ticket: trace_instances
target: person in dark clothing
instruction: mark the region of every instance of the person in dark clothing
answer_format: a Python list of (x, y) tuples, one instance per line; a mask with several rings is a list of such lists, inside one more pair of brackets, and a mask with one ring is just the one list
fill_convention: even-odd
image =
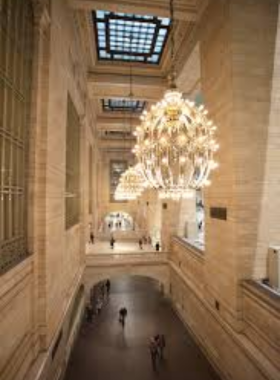
[(111, 249), (114, 249), (115, 240), (113, 236), (112, 235), (110, 242)]
[(106, 282), (105, 287), (106, 285), (107, 297), (110, 293), (110, 289), (111, 285), (109, 278)]
[(91, 244), (94, 244), (94, 236), (93, 232), (90, 232), (90, 240)]
[(158, 241), (155, 246), (157, 252), (158, 251), (160, 250), (160, 245)]
[(158, 345), (159, 355), (160, 359), (164, 359), (164, 351), (166, 346), (166, 342), (164, 334), (160, 334), (158, 337), (157, 343)]
[(142, 251), (143, 247), (143, 243), (142, 239), (139, 239), (139, 247)]
[(119, 311), (119, 321), (121, 324), (123, 328), (125, 326), (125, 322), (127, 315), (127, 309), (124, 307), (122, 307)]
[(91, 323), (93, 320), (93, 316), (94, 312), (91, 304), (88, 304), (86, 307), (86, 316), (87, 322)]
[(150, 339), (149, 348), (151, 357), (152, 367), (155, 372), (157, 369), (157, 358), (158, 354), (157, 343), (154, 338), (152, 338)]

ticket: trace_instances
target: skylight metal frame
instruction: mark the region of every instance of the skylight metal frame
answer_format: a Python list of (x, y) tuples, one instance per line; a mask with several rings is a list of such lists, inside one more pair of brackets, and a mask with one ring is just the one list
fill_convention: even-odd
[[(99, 61), (121, 61), (153, 64), (156, 65), (160, 63), (169, 34), (170, 26), (170, 19), (151, 16), (145, 16), (132, 14), (116, 13), (105, 11), (93, 11), (93, 21), (95, 32), (97, 52)], [(132, 43), (128, 40), (132, 37)]]
[(126, 112), (141, 113), (144, 109), (146, 105), (146, 102), (138, 100), (125, 99), (117, 98), (114, 98), (110, 99), (102, 99), (102, 108), (104, 112)]

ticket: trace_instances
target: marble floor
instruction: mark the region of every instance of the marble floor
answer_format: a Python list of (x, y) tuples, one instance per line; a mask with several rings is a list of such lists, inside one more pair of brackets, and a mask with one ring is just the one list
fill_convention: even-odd
[(146, 244), (143, 245), (142, 251), (139, 247), (138, 241), (128, 241), (130, 242), (122, 241), (116, 241), (114, 248), (115, 249), (111, 249), (109, 241), (97, 241), (93, 244), (87, 243), (86, 246), (86, 254), (124, 254), (139, 253), (156, 252), (155, 248), (150, 245)]
[[(64, 380), (148, 380), (153, 379), (176, 380), (218, 380), (218, 377), (171, 307), (168, 301), (163, 298), (156, 283), (152, 280), (141, 277), (127, 277), (117, 279), (111, 283), (111, 293), (109, 302), (102, 310), (100, 315), (96, 317), (92, 324), (84, 322), (70, 359), (67, 371)], [(165, 359), (158, 363), (157, 372), (152, 369), (148, 345), (150, 337), (158, 333), (165, 333), (167, 346), (166, 345)], [(118, 322), (118, 309), (123, 306), (127, 307), (128, 313), (127, 321), (124, 329)]]

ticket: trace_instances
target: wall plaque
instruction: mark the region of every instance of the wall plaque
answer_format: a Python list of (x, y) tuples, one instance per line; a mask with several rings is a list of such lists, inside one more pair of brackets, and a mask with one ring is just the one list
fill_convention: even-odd
[(227, 208), (215, 207), (210, 207), (210, 217), (216, 219), (223, 220), (227, 220)]

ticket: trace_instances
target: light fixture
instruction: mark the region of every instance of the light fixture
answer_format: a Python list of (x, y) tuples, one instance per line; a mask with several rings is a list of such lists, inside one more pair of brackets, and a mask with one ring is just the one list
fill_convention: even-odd
[(144, 111), (141, 117), (141, 125), (136, 128), (137, 143), (133, 151), (137, 158), (143, 174), (152, 187), (159, 189), (161, 198), (179, 199), (188, 196), (191, 189), (199, 189), (210, 184), (208, 178), (211, 171), (217, 167), (213, 157), (218, 148), (214, 136), (216, 128), (207, 116), (208, 112), (203, 105), (197, 107), (194, 102), (184, 99), (182, 94), (177, 89), (175, 83), (174, 33), (174, 17), (173, 0), (170, 0), (170, 9), (172, 25), (171, 40), (171, 60), (170, 89), (166, 91), (163, 99), (151, 108), (149, 112)]
[(135, 166), (127, 169), (121, 176), (117, 187), (115, 193), (115, 200), (136, 200), (142, 193), (145, 189), (145, 183), (142, 175), (139, 171), (137, 166)]
[[(121, 176), (117, 187), (114, 196), (116, 200), (133, 200), (137, 199), (137, 197), (141, 195), (146, 186), (146, 181), (142, 173), (139, 169), (138, 164), (137, 166), (129, 167)], [(133, 100), (132, 81), (133, 80), (132, 73), (132, 62), (130, 62), (130, 91), (129, 96), (131, 104)], [(133, 108), (130, 113), (130, 131), (132, 134), (132, 116)], [(130, 37), (130, 47), (131, 49), (132, 39), (132, 34)], [(130, 49), (130, 53), (132, 50)]]

